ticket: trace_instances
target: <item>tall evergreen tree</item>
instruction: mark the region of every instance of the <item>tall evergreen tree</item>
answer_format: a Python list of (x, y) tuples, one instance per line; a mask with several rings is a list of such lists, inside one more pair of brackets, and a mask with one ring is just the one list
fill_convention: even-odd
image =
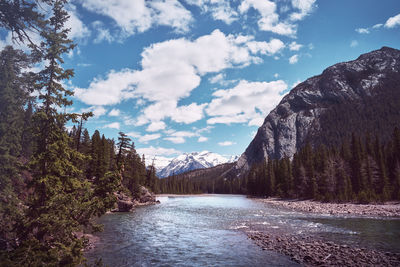
[[(77, 265), (83, 262), (82, 249), (85, 243), (84, 238), (77, 238), (74, 232), (85, 226), (92, 226), (91, 218), (104, 212), (104, 206), (100, 198), (93, 197), (93, 191), (89, 183), (82, 177), (82, 173), (77, 167), (77, 162), (82, 161), (84, 156), (69, 146), (70, 140), (65, 130), (65, 123), (69, 120), (78, 118), (73, 114), (58, 113), (58, 109), (72, 104), (67, 97), (73, 95), (72, 91), (65, 89), (60, 82), (73, 76), (73, 70), (65, 70), (60, 66), (63, 62), (62, 55), (74, 47), (68, 36), (69, 29), (65, 29), (64, 25), (68, 18), (67, 13), (64, 8), (66, 0), (56, 0), (52, 7), (52, 15), (48, 22), (48, 26), (40, 33), (44, 40), (41, 46), (43, 58), (49, 62), (39, 74), (37, 87), (42, 104), (34, 115), (36, 146), (31, 164), (31, 170), (33, 178), (31, 185), (32, 195), (26, 204), (28, 208), (21, 224), (19, 235), (19, 246), (13, 251), (8, 254), (8, 258), (4, 261), (8, 265), (12, 265), (12, 262), (18, 262), (18, 265), (31, 266), (54, 265)], [(111, 177), (103, 187), (113, 184)]]

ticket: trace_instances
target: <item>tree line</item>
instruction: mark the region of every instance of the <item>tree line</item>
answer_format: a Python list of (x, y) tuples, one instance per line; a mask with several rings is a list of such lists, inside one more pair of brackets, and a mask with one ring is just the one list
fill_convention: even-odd
[(203, 175), (192, 176), (185, 174), (165, 178), (160, 181), (160, 191), (164, 193), (175, 193), (179, 194), (196, 193), (229, 193), (245, 194), (264, 197), (275, 196), (285, 198), (295, 198), (342, 202), (353, 201), (365, 203), (400, 199), (400, 130), (396, 127), (392, 133), (390, 139), (386, 143), (381, 142), (378, 136), (372, 137), (368, 134), (362, 137), (352, 133), (350, 140), (343, 141), (341, 145), (329, 147), (322, 145), (314, 148), (308, 143), (291, 158), (285, 157), (281, 159), (270, 159), (253, 165), (245, 177), (224, 178), (223, 172), (212, 171)]
[[(94, 220), (115, 206), (116, 200), (115, 192), (123, 191), (134, 197), (138, 195), (139, 185), (146, 185), (155, 191), (157, 184), (154, 167), (145, 168), (145, 159), (137, 154), (133, 142), (122, 132), (116, 142), (106, 138), (96, 130), (91, 137), (88, 131), (83, 127), (86, 120), (91, 117), (92, 113), (68, 113), (66, 108), (72, 105), (71, 97), (74, 92), (64, 87), (64, 82), (74, 75), (73, 69), (63, 69), (63, 56), (76, 46), (68, 37), (69, 29), (64, 26), (69, 17), (65, 9), (66, 0), (20, 1), (5, 0), (0, 3), (0, 27), (12, 32), (14, 41), (28, 45), (31, 49), (29, 54), (7, 45), (0, 53), (0, 266), (74, 266), (84, 263), (83, 250), (89, 242), (85, 237), (79, 237), (77, 231), (94, 232), (102, 229)], [(28, 34), (33, 30), (40, 34), (42, 40), (40, 44), (33, 43)], [(50, 17), (46, 17), (38, 11), (43, 3), (51, 8)], [(37, 63), (42, 63), (43, 67), (38, 72), (30, 71)], [(67, 125), (74, 125), (71, 131), (67, 130)]]

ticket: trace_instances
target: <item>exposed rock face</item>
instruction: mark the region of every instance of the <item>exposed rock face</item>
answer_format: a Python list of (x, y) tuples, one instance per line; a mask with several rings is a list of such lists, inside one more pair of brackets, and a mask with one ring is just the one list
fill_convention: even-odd
[[(396, 91), (400, 91), (400, 50), (384, 47), (378, 50), (362, 55), (354, 61), (336, 64), (324, 70), (321, 75), (315, 76), (298, 85), (287, 94), (276, 108), (271, 111), (258, 131), (255, 137), (246, 150), (241, 156), (230, 174), (237, 175), (248, 170), (253, 163), (260, 162), (266, 158), (280, 159), (285, 156), (290, 157), (308, 141), (315, 146), (313, 137), (322, 135), (326, 132), (320, 118), (335, 106), (358, 101), (363, 102), (365, 97), (373, 97), (389, 84), (397, 84)], [(318, 138), (319, 142), (324, 139)]]
[(145, 203), (152, 204), (156, 203), (156, 199), (155, 194), (151, 193), (146, 187), (142, 186), (140, 188), (140, 195), (139, 199), (136, 199), (140, 202), (138, 203)]
[(159, 203), (156, 199), (155, 194), (149, 191), (146, 187), (142, 186), (140, 186), (140, 190), (139, 188), (140, 193), (139, 197), (134, 199), (123, 192), (118, 192), (114, 193), (117, 198), (117, 200), (116, 207), (111, 211), (116, 212), (128, 212), (133, 210), (136, 206), (145, 205), (150, 205), (154, 204)]

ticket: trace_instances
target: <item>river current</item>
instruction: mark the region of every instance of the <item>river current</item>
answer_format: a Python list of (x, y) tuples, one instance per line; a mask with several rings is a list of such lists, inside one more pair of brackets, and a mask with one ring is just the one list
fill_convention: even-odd
[(106, 214), (98, 220), (104, 225), (104, 231), (98, 234), (100, 239), (95, 248), (86, 253), (86, 257), (91, 261), (98, 258), (102, 259), (103, 263), (109, 266), (299, 266), (287, 257), (271, 251), (262, 250), (247, 238), (245, 231), (258, 230), (316, 236), (337, 242), (387, 251), (400, 252), (400, 219), (380, 219), (356, 217), (341, 217), (326, 215), (309, 214), (277, 209), (243, 196), (233, 195), (207, 195), (203, 196), (159, 197), (161, 204), (136, 208), (134, 212)]

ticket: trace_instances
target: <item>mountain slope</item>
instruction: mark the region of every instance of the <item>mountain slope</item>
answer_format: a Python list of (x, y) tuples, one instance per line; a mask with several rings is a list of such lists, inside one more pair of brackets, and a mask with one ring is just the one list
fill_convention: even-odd
[(175, 175), (194, 170), (207, 168), (214, 167), (221, 164), (237, 161), (237, 157), (231, 157), (228, 159), (218, 154), (206, 151), (201, 152), (185, 153), (177, 157), (171, 161), (168, 165), (157, 172), (157, 177), (167, 177), (171, 175)]
[(362, 55), (353, 61), (336, 64), (324, 70), (322, 74), (308, 79), (291, 90), (289, 94), (285, 96), (276, 108), (270, 112), (254, 138), (231, 171), (226, 175), (235, 176), (248, 170), (253, 163), (261, 162), (265, 158), (281, 159), (285, 156), (292, 157), (296, 151), (309, 142), (314, 146), (321, 144), (330, 146), (339, 144), (344, 138), (348, 138), (353, 132), (363, 135), (367, 132), (379, 135), (383, 140), (387, 139), (393, 129), (400, 121), (400, 50), (384, 47), (378, 50)]

